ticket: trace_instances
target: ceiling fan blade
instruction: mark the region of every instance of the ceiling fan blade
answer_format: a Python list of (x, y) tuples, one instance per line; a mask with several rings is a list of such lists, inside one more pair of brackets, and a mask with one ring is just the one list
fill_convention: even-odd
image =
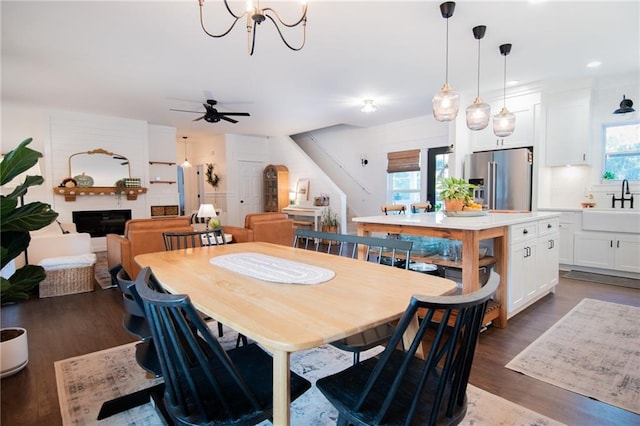
[(245, 112), (218, 112), (218, 114), (222, 115), (241, 116), (250, 116), (250, 114)]
[(194, 121), (199, 121), (205, 118), (205, 117), (204, 115), (200, 117), (193, 120)]
[(223, 116), (224, 115), (220, 115), (219, 118), (221, 119), (235, 124), (236, 123), (239, 121)]
[(186, 112), (191, 113), (200, 113), (201, 115), (202, 111), (194, 111), (186, 110), (174, 109), (170, 109), (170, 111)]

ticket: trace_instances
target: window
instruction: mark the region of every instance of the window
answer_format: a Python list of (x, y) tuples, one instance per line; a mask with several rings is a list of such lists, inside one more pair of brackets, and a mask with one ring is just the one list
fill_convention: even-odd
[(604, 150), (603, 173), (609, 173), (613, 174), (613, 179), (622, 180), (622, 179), (635, 180), (640, 180), (640, 122), (635, 122), (630, 124), (626, 123), (622, 124), (618, 123), (604, 126)]
[(390, 199), (393, 204), (403, 204), (408, 206), (412, 203), (420, 202), (421, 181), (420, 164), (420, 149), (405, 151), (391, 152), (387, 154), (388, 160), (387, 173), (388, 171), (388, 186), (390, 194)]
[(410, 172), (404, 172), (390, 173), (389, 176), (392, 204), (404, 204), (408, 207), (410, 204), (420, 202), (420, 184), (421, 178), (420, 171), (414, 171)]

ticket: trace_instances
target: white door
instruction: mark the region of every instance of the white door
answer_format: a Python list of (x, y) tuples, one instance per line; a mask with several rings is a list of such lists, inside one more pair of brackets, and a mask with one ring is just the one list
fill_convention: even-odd
[(246, 214), (262, 212), (262, 182), (263, 170), (265, 166), (263, 162), (247, 161), (240, 160), (236, 163), (239, 168), (238, 173), (239, 180), (238, 185), (238, 211), (243, 224)]

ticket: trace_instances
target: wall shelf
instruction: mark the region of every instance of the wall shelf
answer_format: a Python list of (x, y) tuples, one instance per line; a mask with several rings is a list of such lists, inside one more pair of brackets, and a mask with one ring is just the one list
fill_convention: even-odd
[(163, 165), (167, 165), (172, 166), (177, 164), (174, 162), (156, 161), (149, 161), (150, 166), (151, 165), (158, 164)]
[(151, 181), (148, 183), (153, 184), (175, 184), (176, 182), (177, 181), (161, 180), (154, 180), (156, 181)]
[[(53, 187), (53, 194), (64, 196), (66, 202), (75, 202), (77, 196), (116, 196), (116, 187), (74, 187), (70, 188), (64, 187)], [(127, 200), (136, 200), (139, 194), (143, 194), (147, 192), (147, 188), (141, 187), (135, 188), (127, 188), (121, 192), (121, 195), (125, 195)]]

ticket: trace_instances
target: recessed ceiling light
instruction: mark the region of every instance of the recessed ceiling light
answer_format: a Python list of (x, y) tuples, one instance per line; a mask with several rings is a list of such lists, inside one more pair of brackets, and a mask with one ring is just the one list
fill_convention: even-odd
[(589, 68), (596, 68), (600, 66), (601, 64), (601, 62), (599, 61), (592, 61), (585, 65)]
[(367, 113), (371, 113), (375, 111), (376, 111), (377, 108), (375, 104), (374, 105), (374, 100), (370, 99), (365, 99), (361, 108), (361, 112)]

